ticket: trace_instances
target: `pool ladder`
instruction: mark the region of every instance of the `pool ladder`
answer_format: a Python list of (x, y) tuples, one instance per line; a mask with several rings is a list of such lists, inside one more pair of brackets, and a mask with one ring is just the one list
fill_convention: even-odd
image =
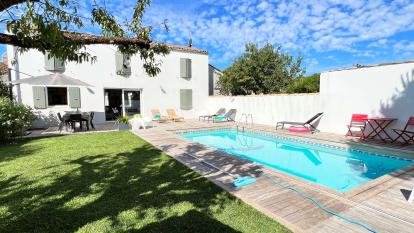
[[(248, 113), (250, 114), (243, 113), (236, 125), (236, 130), (244, 132), (248, 125), (250, 125), (251, 128), (253, 124), (253, 118), (252, 114)], [(244, 118), (244, 123), (243, 120), (243, 116)], [(250, 119), (250, 122), (247, 121)]]

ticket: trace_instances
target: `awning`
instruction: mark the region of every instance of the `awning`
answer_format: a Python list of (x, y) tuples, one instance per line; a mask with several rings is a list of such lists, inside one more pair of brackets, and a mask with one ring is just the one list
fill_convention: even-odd
[(80, 80), (72, 78), (63, 74), (59, 73), (53, 73), (53, 74), (37, 76), (23, 79), (16, 80), (8, 82), (7, 83), (16, 85), (17, 84), (25, 84), (41, 86), (80, 86), (93, 87), (93, 85), (91, 85)]

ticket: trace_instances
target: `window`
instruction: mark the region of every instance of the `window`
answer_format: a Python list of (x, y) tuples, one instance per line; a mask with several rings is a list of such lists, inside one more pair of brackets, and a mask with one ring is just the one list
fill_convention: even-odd
[(115, 55), (116, 61), (116, 73), (119, 75), (130, 75), (131, 73), (131, 59), (129, 55), (123, 54), (119, 51), (117, 51)]
[(49, 54), (47, 51), (45, 54), (45, 69), (49, 71), (64, 71), (65, 69), (65, 64), (62, 60), (52, 56), (49, 56)]
[(192, 74), (191, 67), (191, 59), (184, 58), (180, 58), (180, 77), (186, 79), (191, 79), (191, 72)]
[(67, 100), (67, 88), (63, 87), (47, 87), (48, 101), (48, 105), (67, 105), (68, 101)]

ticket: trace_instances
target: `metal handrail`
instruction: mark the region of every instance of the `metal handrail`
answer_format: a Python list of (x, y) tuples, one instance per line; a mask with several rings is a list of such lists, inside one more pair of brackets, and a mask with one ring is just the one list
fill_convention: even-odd
[[(250, 125), (252, 128), (253, 124), (253, 118), (252, 114), (248, 113), (250, 114), (243, 113), (240, 118), (236, 125), (236, 130), (239, 131), (239, 126), (243, 127), (242, 128), (242, 132), (244, 132), (245, 128), (249, 125), (248, 122), (250, 116)], [(243, 121), (243, 116), (244, 118), (244, 122)], [(243, 122), (244, 124), (243, 126)]]
[[(243, 121), (243, 115), (245, 118), (246, 123), (247, 121), (247, 115), (244, 113), (243, 113), (240, 118), (236, 125), (236, 130), (239, 131), (239, 126), (241, 126), (242, 121), (243, 123), (242, 119)], [(242, 132), (244, 132), (244, 126), (242, 126)]]

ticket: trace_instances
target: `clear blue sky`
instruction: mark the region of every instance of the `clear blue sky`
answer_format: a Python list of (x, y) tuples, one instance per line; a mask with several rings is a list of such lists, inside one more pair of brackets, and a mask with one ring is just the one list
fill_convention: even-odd
[[(200, 1), (182, 0), (155, 0), (145, 14), (145, 24), (154, 26), (154, 40), (175, 44), (186, 45), (189, 38), (193, 39), (193, 46), (208, 50), (210, 54), (210, 63), (223, 69), (229, 66), (236, 57), (242, 53), (246, 42), (252, 42), (261, 45), (266, 42), (282, 46), (283, 50), (295, 56), (302, 54), (308, 74), (330, 69), (350, 66), (354, 64), (369, 64), (410, 59), (414, 59), (414, 0), (383, 1), (379, 0), (341, 0), (322, 1), (314, 0), (310, 1), (300, 0), (296, 1), (226, 0), (217, 1), (209, 0)], [(112, 0), (106, 2), (108, 9), (113, 12), (121, 19), (127, 19), (132, 13), (133, 0)], [(167, 18), (170, 31), (163, 30), (160, 25)], [(88, 14), (88, 7), (85, 3), (81, 10), (81, 14)], [(87, 27), (85, 31), (96, 32), (96, 29)], [(4, 52), (4, 46), (0, 46), (0, 52)]]

